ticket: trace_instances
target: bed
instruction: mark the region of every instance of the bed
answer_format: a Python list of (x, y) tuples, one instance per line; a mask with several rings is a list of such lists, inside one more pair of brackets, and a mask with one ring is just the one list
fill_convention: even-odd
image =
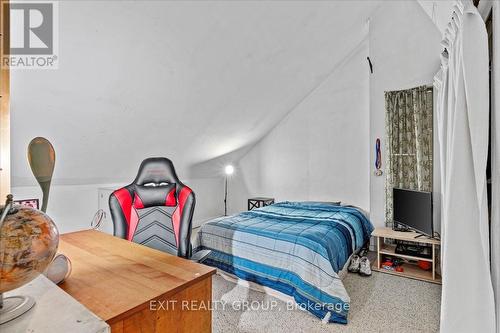
[(228, 217), (222, 217), (203, 224), (198, 234), (198, 248), (213, 250), (204, 263), (242, 279), (273, 289), (292, 297), (300, 308), (307, 310), (325, 321), (346, 324), (350, 299), (338, 274), (346, 266), (351, 255), (359, 250), (369, 239), (373, 226), (363, 213), (355, 207), (313, 202), (283, 202)]

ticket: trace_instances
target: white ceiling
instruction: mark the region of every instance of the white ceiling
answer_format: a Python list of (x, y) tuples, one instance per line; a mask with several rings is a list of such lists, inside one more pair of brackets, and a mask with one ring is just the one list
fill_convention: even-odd
[(188, 2), (174, 1), (61, 1), (59, 7), (59, 21), (60, 69), (52, 71), (14, 71), (11, 76), (13, 186), (34, 183), (26, 161), (26, 147), (30, 139), (36, 136), (45, 136), (52, 141), (57, 150), (56, 182), (68, 184), (117, 182), (132, 179), (141, 160), (146, 157), (156, 155), (171, 157), (178, 168), (185, 169), (251, 145), (261, 138), (271, 129), (331, 72), (335, 67), (366, 35), (366, 19), (379, 3), (372, 1), (271, 1), (267, 2), (253, 1)]

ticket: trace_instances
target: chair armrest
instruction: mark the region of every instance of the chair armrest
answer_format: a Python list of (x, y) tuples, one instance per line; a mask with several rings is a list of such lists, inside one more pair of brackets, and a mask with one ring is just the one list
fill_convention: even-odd
[(190, 260), (195, 262), (202, 263), (208, 256), (213, 251), (209, 250), (201, 250), (197, 252), (196, 252), (191, 256)]

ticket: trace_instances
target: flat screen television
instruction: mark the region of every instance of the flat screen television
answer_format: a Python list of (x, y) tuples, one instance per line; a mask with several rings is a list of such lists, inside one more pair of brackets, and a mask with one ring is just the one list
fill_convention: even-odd
[(394, 188), (393, 191), (393, 217), (395, 224), (403, 225), (411, 229), (433, 238), (433, 222), (432, 193), (428, 192)]

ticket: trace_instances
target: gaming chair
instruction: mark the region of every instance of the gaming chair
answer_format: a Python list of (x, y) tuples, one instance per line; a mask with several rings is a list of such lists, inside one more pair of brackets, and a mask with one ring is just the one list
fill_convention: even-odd
[(114, 226), (114, 235), (149, 247), (191, 260), (201, 262), (211, 251), (200, 251), (193, 255), (191, 243), (192, 221), (195, 205), (195, 193), (180, 181), (176, 173), (172, 162), (166, 158), (148, 158), (142, 162), (135, 180), (130, 184), (113, 192), (110, 196), (109, 201), (110, 210)]

